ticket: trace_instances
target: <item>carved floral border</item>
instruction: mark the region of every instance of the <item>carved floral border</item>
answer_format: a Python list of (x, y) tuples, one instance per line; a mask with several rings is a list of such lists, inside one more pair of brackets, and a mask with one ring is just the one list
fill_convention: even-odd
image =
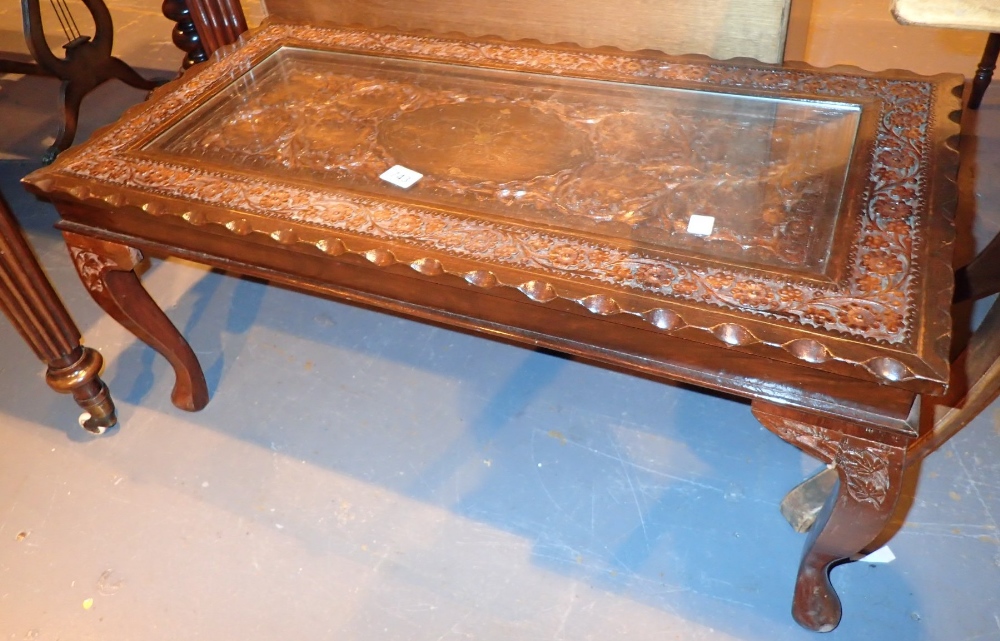
[[(569, 278), (663, 299), (733, 311), (804, 327), (814, 337), (817, 331), (913, 350), (922, 274), (917, 268), (928, 212), (930, 155), (934, 149), (936, 84), (926, 80), (755, 66), (745, 63), (696, 62), (612, 51), (528, 47), (517, 43), (461, 40), (344, 28), (324, 28), (276, 23), (266, 25), (191, 79), (162, 88), (156, 100), (79, 151), (66, 154), (52, 169), (58, 174), (129, 187), (139, 192), (199, 202), (213, 207), (272, 218), (279, 207), (286, 219), (375, 239), (402, 241), (416, 249), (505, 266), (544, 276)], [(852, 233), (854, 240), (844, 283), (797, 282), (739, 268), (678, 260), (603, 244), (568, 234), (470, 217), (247, 175), (217, 173), (137, 152), (151, 134), (213, 91), (239, 77), (278, 45), (328, 48), (342, 51), (422, 58), (436, 61), (633, 82), (662, 81), (833, 98), (875, 99), (880, 108), (866, 188), (866, 208)], [(915, 377), (911, 367), (885, 356), (858, 363), (880, 378), (896, 381)], [(827, 347), (810, 338), (778, 345), (800, 360), (816, 364), (835, 357)], [(730, 344), (742, 345), (739, 326)], [(661, 316), (649, 320), (664, 330)]]

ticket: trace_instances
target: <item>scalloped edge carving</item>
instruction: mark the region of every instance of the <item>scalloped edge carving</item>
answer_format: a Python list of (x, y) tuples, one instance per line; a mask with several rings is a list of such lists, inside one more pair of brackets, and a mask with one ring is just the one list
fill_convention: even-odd
[[(937, 155), (929, 178), (937, 190), (933, 203), (923, 203), (921, 211), (932, 210), (936, 215), (920, 217), (929, 228), (925, 243), (943, 243), (945, 250), (932, 252), (925, 273), (917, 273), (907, 292), (925, 279), (923, 298), (918, 299), (925, 325), (942, 328), (938, 335), (908, 330), (906, 336), (919, 336), (922, 341), (912, 355), (833, 330), (792, 323), (777, 323), (751, 307), (741, 307), (743, 313), (762, 316), (760, 321), (707, 323), (699, 319), (715, 314), (711, 308), (667, 309), (660, 304), (651, 306), (646, 295), (591, 293), (578, 294), (573, 287), (534, 277), (516, 284), (491, 270), (456, 268), (425, 255), (411, 258), (407, 262), (419, 273), (432, 277), (451, 272), (478, 287), (511, 286), (535, 302), (571, 301), (598, 315), (635, 317), (659, 331), (685, 332), (687, 328), (702, 329), (727, 346), (761, 352), (824, 369), (895, 383), (915, 380), (918, 391), (940, 390), (947, 379), (950, 332), (948, 305), (951, 297), (950, 244), (953, 232), (949, 226), (954, 208), (954, 187), (949, 178), (957, 172), (957, 152), (946, 141), (958, 132), (958, 125), (946, 116), (960, 101), (943, 95), (942, 86), (958, 77), (944, 74), (934, 81), (934, 113), (927, 125), (936, 128), (928, 144)], [(672, 65), (680, 69), (738, 69), (746, 78), (745, 82), (713, 85), (780, 90), (782, 74), (818, 71), (808, 65), (796, 63), (777, 69), (750, 60), (712, 61), (705, 56), (673, 57), (653, 52), (623, 53), (613, 48), (581, 50), (568, 45), (536, 45), (483, 37), (470, 44), (452, 37), (427, 36), (346, 28), (320, 28), (268, 22), (212, 56), (214, 64), (197, 65), (186, 77), (154, 90), (152, 102), (129, 109), (121, 122), (101, 129), (88, 144), (65, 152), (52, 167), (37, 171), (24, 180), (34, 192), (46, 198), (61, 192), (81, 202), (96, 201), (117, 208), (132, 206), (155, 216), (173, 215), (167, 197), (135, 191), (123, 198), (95, 183), (80, 184), (71, 167), (95, 147), (114, 154), (134, 143), (130, 138), (116, 143), (126, 123), (139, 119), (154, 102), (159, 110), (180, 110), (195, 94), (210, 92), (257, 63), (252, 57), (266, 50), (275, 40), (286, 36), (297, 42), (319, 35), (362, 33), (377, 40), (391, 56), (421, 56), (420, 45), (463, 46), (468, 50), (534, 48), (562, 58), (613, 59), (636, 66), (637, 61), (651, 58), (662, 67)], [(393, 252), (378, 248), (350, 251), (334, 229), (313, 228), (271, 238), (289, 245), (304, 243), (328, 255), (358, 254), (374, 265), (384, 267), (398, 262)], [(275, 229), (264, 230), (251, 216), (236, 210), (220, 217), (218, 209), (207, 205), (202, 212), (185, 211), (181, 217), (194, 226), (217, 222), (236, 235), (273, 234)], [(877, 75), (854, 67), (837, 66), (824, 71), (850, 78), (877, 79)], [(514, 58), (492, 64), (507, 68), (529, 68)], [(590, 70), (566, 70), (565, 75), (604, 77)], [(774, 340), (792, 328), (806, 337)], [(624, 80), (623, 71), (603, 69), (609, 79)], [(701, 76), (685, 78), (680, 70), (678, 78), (694, 85), (705, 81)], [(872, 358), (873, 354), (892, 352), (908, 362), (885, 356)], [(647, 77), (634, 70), (630, 78), (640, 83)], [(907, 75), (905, 81), (930, 82), (925, 78)], [(432, 259), (440, 266), (424, 272)], [(880, 357), (900, 364), (888, 367)], [(394, 39), (400, 46), (386, 48)]]

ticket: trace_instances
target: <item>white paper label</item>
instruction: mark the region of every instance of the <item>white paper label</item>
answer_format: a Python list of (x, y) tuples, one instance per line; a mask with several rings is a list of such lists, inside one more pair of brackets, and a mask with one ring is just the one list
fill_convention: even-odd
[(707, 236), (711, 235), (714, 224), (714, 217), (712, 216), (694, 214), (690, 216), (688, 225), (687, 232), (694, 235)]
[(380, 175), (381, 179), (394, 185), (405, 189), (409, 188), (424, 176), (420, 173), (400, 165), (395, 165)]
[(896, 559), (894, 554), (888, 546), (884, 546), (861, 558), (860, 561), (870, 563), (889, 563)]

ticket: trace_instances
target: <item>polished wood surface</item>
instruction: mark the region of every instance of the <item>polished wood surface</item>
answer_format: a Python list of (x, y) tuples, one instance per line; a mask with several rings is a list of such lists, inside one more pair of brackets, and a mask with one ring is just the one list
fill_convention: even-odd
[(457, 32), (470, 36), (496, 35), (509, 40), (532, 39), (547, 43), (570, 42), (589, 47), (614, 45), (625, 50), (653, 49), (678, 54), (700, 53), (719, 59), (746, 57), (774, 63), (782, 61), (790, 0), (707, 0), (697, 3), (674, 0), (630, 3), (627, 7), (597, 0), (541, 0), (534, 2), (511, 0), (480, 2), (469, 0), (384, 0), (378, 3), (359, 0), (269, 0), (265, 2), (267, 13), (277, 19), (314, 24), (361, 25), (374, 28), (394, 27), (410, 31), (427, 30), (437, 33)]
[(968, 104), (970, 109), (979, 109), (987, 88), (990, 84), (1000, 56), (1000, 33), (993, 32), (989, 35), (985, 49), (973, 80), (972, 88)]
[(172, 43), (185, 54), (182, 60), (182, 69), (187, 69), (195, 64), (206, 61), (208, 56), (192, 16), (187, 0), (164, 0), (161, 9), (164, 16), (169, 20), (175, 23), (171, 33)]
[(163, 15), (176, 24), (172, 32), (172, 42), (185, 53), (181, 68), (185, 69), (204, 61), (218, 49), (236, 41), (241, 34), (247, 30), (247, 23), (239, 0), (164, 0), (161, 9)]
[(872, 438), (863, 426), (816, 416), (755, 400), (752, 407), (754, 415), (765, 427), (787, 441), (831, 465), (839, 476), (839, 482), (826, 500), (807, 539), (796, 582), (793, 615), (797, 622), (809, 629), (824, 632), (834, 629), (842, 617), (841, 603), (830, 582), (829, 571), (834, 564), (847, 560), (868, 546), (882, 531), (891, 516), (900, 494), (907, 443), (905, 439)]
[[(89, 144), (26, 179), (30, 189), (55, 202), (81, 278), (100, 304), (173, 363), (177, 378), (173, 402), (189, 410), (204, 404), (201, 370), (184, 340), (143, 292), (132, 271), (142, 253), (178, 256), (337, 298), (524, 344), (544, 346), (621, 368), (752, 398), (754, 413), (770, 431), (835, 465), (841, 481), (806, 545), (796, 585), (792, 614), (806, 628), (829, 631), (840, 621), (840, 605), (827, 576), (831, 566), (862, 551), (883, 530), (899, 495), (908, 446), (927, 435), (919, 417), (919, 395), (941, 391), (949, 376), (952, 211), (956, 167), (953, 78), (928, 79), (903, 73), (873, 74), (854, 69), (812, 70), (641, 55), (355, 29), (323, 29), (270, 22), (228, 53), (167, 88)], [(600, 123), (605, 95), (595, 91), (590, 107), (578, 101), (585, 84), (659, 95), (664, 87), (857, 105), (859, 163), (845, 157), (844, 202), (829, 260), (804, 273), (763, 263), (755, 249), (723, 257), (632, 237), (640, 220), (590, 222), (585, 229), (545, 223), (504, 203), (505, 189), (531, 196), (536, 185), (511, 166), (463, 162), (464, 152), (428, 164), (427, 180), (404, 192), (381, 186), (369, 173), (415, 151), (398, 138), (423, 108), (449, 117), (425, 122), (451, 121), (476, 150), (520, 122), (501, 153), (514, 157), (535, 148), (529, 163), (539, 171), (566, 172), (566, 188), (611, 203), (630, 198), (608, 163), (584, 170), (612, 140), (641, 159), (621, 164), (668, 176), (655, 136), (634, 149), (625, 135), (603, 137), (571, 114), (587, 107)], [(257, 94), (234, 81), (268, 57), (280, 45), (385, 57), (448, 70), (443, 77), (421, 74), (431, 89), (395, 83), (394, 72), (374, 72), (367, 89), (343, 74), (321, 73)], [(532, 122), (586, 133), (537, 150)], [(390, 84), (405, 93), (413, 111), (381, 113), (394, 104)], [(262, 130), (241, 140), (239, 157), (226, 147), (243, 128)], [(675, 154), (677, 171), (693, 176), (690, 158)], [(341, 176), (345, 163), (323, 155), (342, 153), (356, 173)], [(375, 113), (373, 130), (359, 125), (361, 113)], [(365, 131), (363, 144), (334, 144)], [(298, 94), (322, 101), (312, 106), (296, 103)], [(769, 222), (766, 207), (748, 218)], [(350, 90), (334, 92), (325, 83), (342, 83)], [(489, 130), (490, 117), (505, 126)]]
[(80, 333), (45, 276), (16, 223), (4, 199), (0, 194), (0, 307), (40, 360), (47, 364), (46, 381), (56, 392), (71, 394), (76, 402), (89, 414), (82, 424), (88, 431), (100, 433), (117, 423), (115, 407), (107, 387), (99, 376), (103, 361), (98, 351), (80, 345)]
[(208, 392), (203, 373), (191, 348), (160, 309), (142, 287), (134, 270), (142, 260), (141, 254), (132, 248), (66, 232), (64, 236), (74, 265), (84, 285), (97, 303), (112, 317), (165, 357), (175, 370), (176, 381), (172, 394), (172, 401), (179, 408), (190, 411), (202, 410), (208, 401)]

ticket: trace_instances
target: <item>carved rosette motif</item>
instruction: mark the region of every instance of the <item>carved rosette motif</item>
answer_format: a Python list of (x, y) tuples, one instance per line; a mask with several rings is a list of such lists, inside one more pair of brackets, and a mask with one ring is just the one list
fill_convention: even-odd
[[(468, 41), (361, 30), (270, 23), (190, 80), (160, 91), (155, 103), (92, 142), (86, 154), (70, 154), (55, 167), (58, 174), (109, 184), (127, 184), (138, 192), (183, 199), (234, 212), (225, 226), (250, 233), (239, 212), (273, 218), (276, 206), (287, 216), (334, 232), (323, 244), (341, 243), (336, 233), (403, 240), (417, 249), (522, 269), (540, 275), (565, 276), (701, 306), (787, 322), (808, 329), (895, 346), (911, 345), (915, 328), (916, 292), (924, 275), (912, 266), (919, 262), (929, 197), (926, 157), (934, 111), (933, 86), (924, 82), (847, 73), (817, 73), (808, 70), (756, 68), (743, 64), (678, 62), (661, 57), (537, 47), (489, 41)], [(347, 51), (631, 82), (661, 82), (779, 92), (873, 102), (880, 110), (870, 155), (866, 211), (851, 232), (855, 240), (844, 280), (834, 283), (774, 276), (727, 265), (713, 266), (616, 247), (554, 231), (530, 230), (514, 224), (457, 216), (447, 212), (244, 175), (215, 172), (132, 152), (149, 134), (199, 99), (227, 85), (280, 43), (287, 46), (324, 47)], [(839, 358), (821, 342), (806, 337), (775, 346), (810, 364)], [(895, 358), (884, 356), (856, 363), (883, 379), (899, 381), (915, 375)], [(662, 329), (673, 330), (686, 324), (676, 311), (646, 308), (623, 310), (643, 317)], [(706, 328), (730, 346), (762, 342), (744, 327), (732, 323)], [(619, 309), (614, 305), (595, 305), (595, 310)]]

